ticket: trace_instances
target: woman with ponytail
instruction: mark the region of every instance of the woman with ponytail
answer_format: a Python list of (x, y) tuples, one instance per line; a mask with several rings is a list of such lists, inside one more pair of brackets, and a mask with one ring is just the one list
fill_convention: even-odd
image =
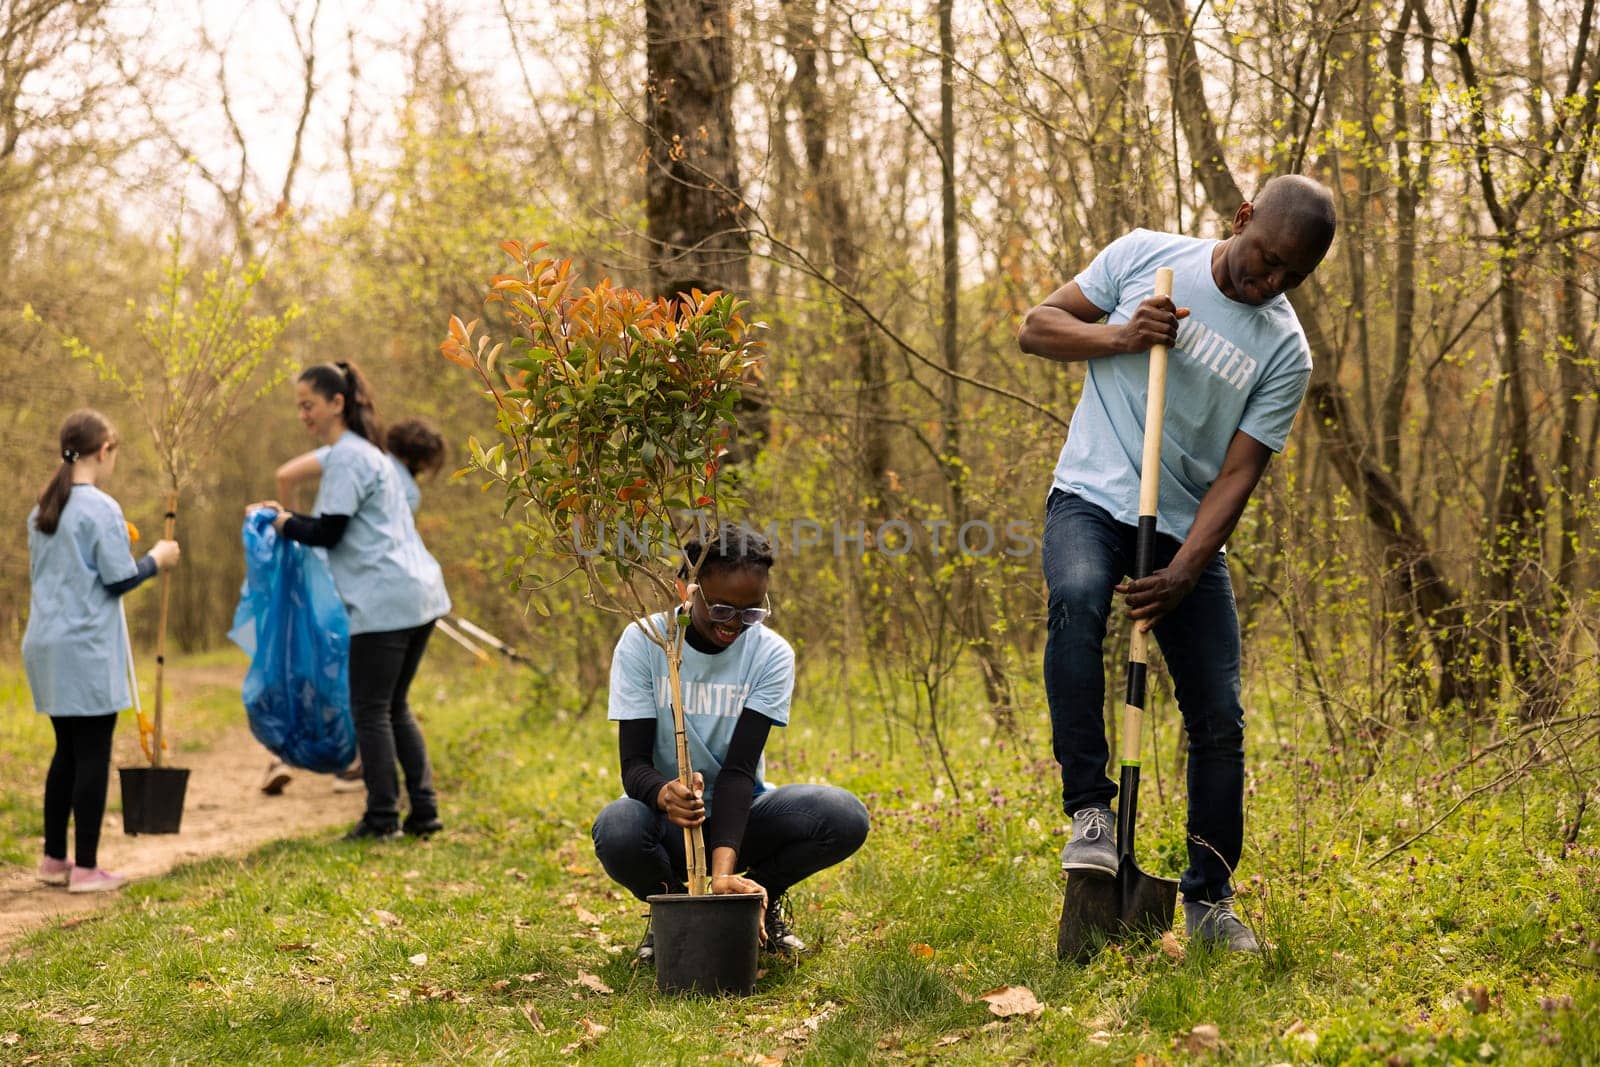
[[(350, 618), (350, 696), (368, 802), (364, 816), (346, 836), (351, 839), (395, 837), (402, 833), (425, 837), (442, 830), (425, 741), (408, 702), (408, 692), (435, 623), (451, 609), (439, 566), (419, 538), (396, 470), (380, 447), (382, 429), (369, 387), (357, 367), (344, 362), (309, 367), (296, 380), (296, 403), (301, 421), (322, 447), (309, 454), (316, 468), (299, 471), (296, 459), (277, 471), (281, 496), (309, 472), (322, 475), (310, 515), (293, 513), (273, 499), (252, 504), (247, 510), (268, 506), (278, 513), (273, 525), (283, 537), (327, 549), (330, 570)], [(403, 823), (400, 819), (398, 763), (403, 774), (410, 809)]]
[[(99, 869), (97, 852), (104, 810), (116, 713), (132, 704), (128, 637), (120, 597), (158, 572), (175, 566), (181, 552), (176, 541), (161, 540), (137, 563), (132, 556), (129, 528), (116, 501), (97, 486), (114, 472), (119, 446), (114, 428), (102, 414), (85, 408), (67, 417), (59, 432), (59, 465), (28, 518), (31, 591), (29, 618), (21, 649), (36, 709), (50, 716), (57, 744), (46, 778), (44, 805), (45, 835), (39, 878), (77, 893), (115, 890), (125, 883), (121, 876)], [(75, 856), (68, 860), (67, 829), (69, 819), (75, 823)]]

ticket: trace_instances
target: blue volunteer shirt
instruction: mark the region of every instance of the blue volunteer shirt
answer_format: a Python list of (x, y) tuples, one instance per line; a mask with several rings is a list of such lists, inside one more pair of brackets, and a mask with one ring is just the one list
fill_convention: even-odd
[(415, 479), (402, 461), (391, 453), (386, 453), (388, 459), (395, 471), (396, 475), (400, 482), (406, 502), (413, 514), (419, 509), (421, 497), (420, 489)]
[[(681, 673), (687, 737), (693, 771), (703, 774), (708, 807), (739, 716), (746, 707), (764, 715), (778, 726), (787, 726), (794, 683), (794, 653), (788, 641), (762, 624), (745, 629), (731, 645), (716, 654), (701, 653), (685, 642)], [(676, 778), (678, 770), (666, 653), (635, 623), (630, 623), (617, 642), (612, 658), (608, 718), (612, 721), (655, 719), (657, 724), (652, 762), (659, 773)], [(668, 615), (662, 611), (643, 621), (662, 634), (667, 633)], [(755, 795), (765, 791), (764, 756), (756, 768)]]
[(328, 552), (329, 568), (349, 615), (351, 635), (411, 628), (447, 615), (451, 606), (439, 566), (419, 538), (400, 482), (387, 455), (358, 434), (348, 430), (320, 456), (323, 469), (313, 513), (351, 516), (341, 539)]
[[(1218, 289), (1210, 268), (1216, 241), (1139, 229), (1113, 242), (1075, 279), (1087, 300), (1107, 313), (1110, 325), (1128, 321), (1141, 302), (1153, 294), (1156, 268), (1167, 266), (1174, 270), (1173, 302), (1191, 312), (1179, 325), (1176, 345), (1170, 348), (1157, 528), (1180, 540), (1187, 537), (1202, 498), (1216, 479), (1234, 433), (1241, 430), (1276, 453), (1282, 451), (1307, 387), (1312, 367), (1309, 345), (1289, 301), (1281, 295), (1258, 307), (1231, 300)], [(1106, 509), (1118, 522), (1137, 524), (1149, 358), (1147, 351), (1087, 360), (1087, 377), (1054, 473), (1053, 485)]]
[(87, 716), (114, 713), (131, 706), (126, 625), (119, 598), (105, 587), (137, 575), (126, 521), (116, 500), (90, 484), (74, 484), (53, 535), (35, 529), (36, 506), (27, 519), (31, 588), (29, 618), (21, 648), (36, 710), (52, 716)]

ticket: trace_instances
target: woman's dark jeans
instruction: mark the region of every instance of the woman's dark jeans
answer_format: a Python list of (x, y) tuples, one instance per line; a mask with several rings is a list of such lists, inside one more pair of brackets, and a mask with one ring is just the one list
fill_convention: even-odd
[[(1067, 815), (1091, 805), (1109, 806), (1118, 789), (1105, 773), (1110, 756), (1104, 721), (1105, 672), (1103, 645), (1115, 587), (1133, 569), (1137, 528), (1115, 521), (1105, 510), (1065, 491), (1052, 490), (1047, 504), (1042, 559), (1049, 596), (1044, 676), (1052, 723), (1054, 755), (1061, 767), (1063, 808)], [(1244, 713), (1240, 700), (1240, 638), (1235, 602), (1225, 559), (1220, 552), (1206, 567), (1194, 590), (1153, 629), (1171, 677), (1188, 736), (1188, 866), (1179, 884), (1186, 900), (1215, 901), (1231, 894), (1231, 875), (1241, 856), (1243, 823)], [(1158, 534), (1153, 567), (1166, 567), (1181, 545), (1175, 538)]]
[[(870, 828), (867, 808), (850, 792), (837, 787), (809, 784), (782, 786), (754, 797), (738, 860), (748, 877), (765, 888), (774, 902), (791, 887), (815, 873), (844, 861), (862, 845)], [(642, 901), (652, 894), (683, 891), (686, 884), (683, 831), (662, 812), (625, 796), (603, 808), (591, 829), (596, 855), (609, 876)]]

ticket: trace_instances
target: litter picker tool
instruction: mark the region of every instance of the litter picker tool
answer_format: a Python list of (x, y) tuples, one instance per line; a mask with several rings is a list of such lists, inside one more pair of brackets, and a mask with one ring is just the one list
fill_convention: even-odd
[[(1140, 772), (1140, 746), (1146, 694), (1148, 633), (1136, 622), (1131, 635), (1121, 739), (1121, 763), (1117, 820), (1118, 870), (1115, 878), (1077, 871), (1069, 873), (1058, 930), (1058, 956), (1063, 959), (1086, 960), (1102, 942), (1137, 934), (1159, 934), (1171, 928), (1179, 882), (1146, 874), (1138, 866), (1133, 853)], [(1163, 344), (1150, 349), (1134, 580), (1148, 576), (1152, 569), (1157, 514), (1168, 350)], [(1170, 268), (1156, 270), (1155, 297), (1171, 297), (1174, 274)]]
[(459, 630), (443, 617), (436, 621), (436, 628), (475, 657), (478, 666), (488, 663), (490, 659), (489, 654), (470, 640)]
[(515, 649), (462, 616), (456, 615), (454, 622), (461, 631), (494, 649), (513, 661), (531, 666), (531, 661)]

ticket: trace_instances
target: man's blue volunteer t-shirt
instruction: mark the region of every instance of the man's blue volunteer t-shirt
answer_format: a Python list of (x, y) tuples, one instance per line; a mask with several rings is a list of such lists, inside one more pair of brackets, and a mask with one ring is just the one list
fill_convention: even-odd
[[(786, 727), (794, 685), (794, 652), (787, 641), (765, 625), (746, 628), (732, 644), (715, 655), (701, 652), (684, 642), (680, 676), (691, 765), (704, 776), (707, 809), (740, 713), (747, 707)], [(629, 624), (616, 644), (611, 665), (608, 719), (613, 721), (655, 719), (657, 724), (652, 761), (659, 773), (676, 778), (678, 769), (666, 654), (635, 622)], [(668, 615), (664, 611), (641, 621), (661, 634), (667, 633)], [(755, 794), (764, 793), (764, 755), (757, 768)]]
[[(1310, 349), (1294, 311), (1282, 294), (1259, 307), (1228, 299), (1218, 288), (1210, 268), (1216, 241), (1139, 229), (1113, 242), (1075, 280), (1086, 298), (1114, 324), (1127, 322), (1142, 301), (1153, 295), (1156, 269), (1165, 266), (1174, 269), (1173, 302), (1190, 310), (1169, 353), (1157, 528), (1181, 540), (1187, 537), (1202, 498), (1215, 480), (1235, 431), (1242, 431), (1277, 453), (1283, 449), (1311, 375)], [(1149, 358), (1147, 351), (1086, 360), (1087, 377), (1054, 473), (1053, 487), (1075, 494), (1107, 510), (1118, 522), (1137, 524)]]

